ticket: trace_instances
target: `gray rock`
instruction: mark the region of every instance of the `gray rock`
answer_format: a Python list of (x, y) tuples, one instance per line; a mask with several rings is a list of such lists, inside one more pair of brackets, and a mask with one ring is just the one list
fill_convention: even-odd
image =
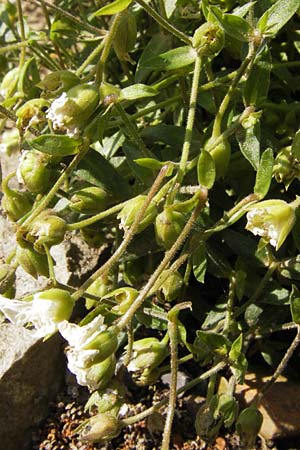
[(45, 342), (34, 338), (31, 331), (6, 323), (0, 325), (0, 430), (0, 449), (5, 450), (23, 450), (29, 442), (31, 436), (32, 428), (47, 416), (49, 404), (59, 390), (63, 379), (65, 363), (61, 347), (61, 340), (59, 335), (53, 336)]

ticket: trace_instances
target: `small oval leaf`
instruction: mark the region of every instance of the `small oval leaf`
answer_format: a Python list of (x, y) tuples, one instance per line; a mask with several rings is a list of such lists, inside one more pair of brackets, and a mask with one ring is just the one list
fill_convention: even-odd
[(204, 186), (210, 190), (213, 186), (215, 181), (216, 175), (216, 170), (215, 163), (213, 158), (209, 152), (203, 149), (200, 154), (198, 161), (197, 167), (198, 181), (200, 185)]
[(63, 135), (48, 134), (44, 134), (31, 140), (30, 143), (31, 147), (43, 153), (49, 154), (54, 156), (58, 156), (65, 157), (63, 156), (73, 155), (79, 152), (80, 147), (82, 144), (82, 140), (73, 138)]
[(241, 17), (237, 16), (233, 14), (226, 14), (222, 12), (219, 8), (215, 7), (211, 7), (212, 12), (226, 33), (230, 36), (240, 41), (244, 42), (248, 42), (252, 29), (250, 25), (246, 20)]
[(159, 92), (154, 88), (153, 87), (142, 84), (134, 84), (132, 85), (127, 87), (121, 90), (120, 97), (119, 95), (119, 100), (136, 100), (142, 98), (151, 97), (157, 95)]
[(144, 69), (161, 70), (174, 70), (185, 67), (192, 64), (195, 60), (197, 56), (196, 50), (189, 46), (183, 46), (171, 50), (149, 59), (144, 65)]

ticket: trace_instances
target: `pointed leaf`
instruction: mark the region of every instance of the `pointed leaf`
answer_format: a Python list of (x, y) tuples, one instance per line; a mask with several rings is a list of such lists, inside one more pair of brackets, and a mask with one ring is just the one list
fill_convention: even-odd
[(244, 91), (244, 99), (247, 106), (253, 105), (259, 107), (263, 104), (267, 97), (269, 89), (270, 81), (270, 76), (272, 67), (272, 63), (270, 51), (266, 48), (255, 60), (250, 73), (245, 84)]
[(121, 90), (120, 97), (119, 95), (119, 100), (134, 100), (142, 98), (151, 97), (157, 95), (159, 92), (154, 88), (153, 87), (142, 84), (134, 84), (132, 85), (127, 87)]
[(299, 0), (279, 0), (271, 6), (262, 16), (259, 21), (257, 25), (259, 29), (264, 35), (271, 36), (275, 36), (282, 27), (287, 23), (300, 7), (300, 3)]
[(174, 70), (188, 66), (192, 64), (195, 60), (197, 56), (196, 50), (189, 46), (183, 46), (172, 50), (168, 51), (148, 60), (144, 66), (145, 69), (160, 70)]
[(192, 259), (193, 271), (194, 275), (198, 282), (203, 283), (204, 283), (207, 264), (206, 253), (206, 247), (204, 242), (203, 241), (196, 249), (193, 254)]
[(295, 324), (300, 325), (300, 295), (299, 291), (295, 285), (294, 286), (293, 284), (292, 289), (289, 299), (292, 318)]
[(259, 166), (260, 158), (260, 128), (258, 120), (248, 120), (242, 123), (243, 126), (236, 132), (236, 136), (242, 155), (248, 160), (255, 170), (257, 170)]
[(30, 145), (35, 149), (43, 153), (49, 154), (55, 156), (59, 156), (63, 157), (65, 156), (77, 154), (82, 144), (82, 140), (69, 137), (65, 135), (45, 134), (37, 137), (30, 141)]
[(274, 161), (273, 152), (271, 148), (267, 148), (262, 155), (257, 173), (256, 178), (254, 189), (254, 193), (258, 195), (261, 199), (265, 197), (268, 192), (271, 183), (272, 177), (272, 173)]
[(126, 9), (132, 2), (132, 0), (116, 0), (104, 6), (94, 13), (93, 13), (92, 17), (94, 17), (102, 15), (113, 15), (118, 13)]
[(219, 8), (212, 6), (211, 9), (212, 12), (226, 33), (230, 36), (240, 41), (245, 42), (249, 42), (249, 36), (252, 30), (252, 28), (246, 20), (241, 17), (237, 16), (233, 14), (227, 14), (222, 12)]

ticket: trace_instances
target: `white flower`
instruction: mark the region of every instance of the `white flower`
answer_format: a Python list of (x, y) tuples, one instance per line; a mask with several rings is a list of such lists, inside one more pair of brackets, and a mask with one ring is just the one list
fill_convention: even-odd
[(272, 200), (266, 200), (250, 206), (247, 215), (247, 221), (246, 229), (250, 231), (255, 235), (258, 235), (262, 237), (278, 250), (285, 240), (295, 224), (296, 219), (295, 210), (299, 205), (299, 197), (293, 202), (288, 204), (285, 201), (276, 199)]
[(54, 100), (51, 105), (47, 112), (46, 117), (51, 120), (53, 124), (53, 128), (56, 130), (66, 130), (68, 136), (73, 137), (79, 134), (80, 129), (73, 124), (67, 124), (66, 117), (66, 108), (67, 110), (69, 100), (66, 92), (63, 92), (60, 97)]
[(80, 385), (88, 385), (88, 370), (89, 362), (95, 358), (99, 352), (99, 350), (86, 348), (102, 331), (106, 330), (106, 325), (103, 324), (104, 318), (100, 314), (89, 323), (87, 325), (81, 326), (69, 322), (65, 320), (58, 325), (59, 333), (68, 341), (69, 345), (66, 351), (66, 353), (68, 360), (68, 367), (70, 371), (76, 375), (77, 380)]
[(46, 291), (34, 294), (33, 299), (30, 301), (13, 300), (0, 296), (0, 309), (7, 319), (19, 326), (23, 326), (30, 323), (35, 329), (34, 336), (40, 338), (53, 334), (58, 330), (58, 324), (62, 321), (70, 317), (74, 304), (74, 302), (69, 293), (60, 289), (50, 289)]

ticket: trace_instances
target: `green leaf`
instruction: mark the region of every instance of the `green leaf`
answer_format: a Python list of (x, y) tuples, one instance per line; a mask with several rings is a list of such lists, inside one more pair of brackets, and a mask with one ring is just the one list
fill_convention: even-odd
[(202, 150), (198, 159), (197, 167), (197, 171), (198, 179), (199, 184), (207, 188), (207, 189), (211, 189), (213, 186), (215, 181), (216, 175), (216, 170), (215, 163), (213, 158), (209, 152), (203, 149)]
[(203, 241), (196, 249), (193, 253), (192, 258), (193, 273), (198, 282), (203, 283), (204, 283), (207, 264), (206, 253), (206, 247), (204, 242)]
[(260, 158), (260, 128), (258, 120), (247, 120), (246, 120), (239, 129), (236, 133), (236, 137), (242, 154), (250, 163), (255, 170), (257, 170), (259, 166)]
[(74, 172), (74, 174), (83, 180), (93, 185), (101, 187), (111, 193), (116, 200), (122, 200), (130, 197), (130, 188), (128, 184), (125, 180), (110, 163), (104, 157), (94, 150), (90, 150), (84, 158), (78, 165)]
[(145, 68), (145, 64), (147, 66), (149, 59), (153, 58), (162, 53), (170, 49), (172, 45), (172, 41), (171, 36), (167, 36), (162, 33), (158, 33), (153, 36), (148, 43), (144, 49), (140, 57), (138, 62), (137, 67), (135, 74), (135, 82), (138, 83), (145, 81), (152, 72), (152, 70)]
[(257, 173), (256, 178), (254, 189), (254, 193), (258, 195), (262, 199), (265, 197), (269, 190), (272, 178), (272, 173), (274, 161), (273, 152), (271, 148), (267, 148), (262, 155)]
[(270, 51), (266, 48), (255, 60), (250, 73), (245, 84), (244, 89), (244, 100), (247, 106), (253, 105), (259, 107), (264, 103), (267, 98), (270, 82), (270, 77), (272, 66), (272, 61)]
[(119, 100), (134, 100), (142, 98), (151, 97), (157, 95), (159, 92), (155, 89), (153, 87), (142, 84), (134, 84), (132, 85), (127, 87), (121, 90), (120, 97), (119, 95)]
[(199, 330), (195, 333), (197, 334), (197, 338), (202, 342), (208, 351), (218, 354), (220, 356), (227, 356), (230, 347), (230, 343), (228, 339), (224, 336), (223, 335), (211, 332), (206, 332)]
[(211, 9), (212, 12), (226, 33), (230, 36), (240, 41), (245, 42), (249, 42), (249, 36), (252, 32), (252, 28), (246, 20), (241, 17), (237, 16), (233, 14), (227, 14), (222, 12), (218, 7), (212, 6)]
[(295, 135), (292, 142), (291, 150), (292, 154), (295, 159), (300, 160), (300, 130), (298, 130), (295, 134)]
[(193, 64), (197, 56), (196, 50), (189, 46), (183, 46), (171, 50), (161, 54), (155, 57), (148, 59), (144, 66), (144, 68), (152, 70), (166, 70), (166, 71), (179, 69)]
[(300, 295), (299, 291), (295, 285), (294, 286), (293, 284), (292, 289), (289, 299), (292, 318), (295, 324), (300, 325)]
[(154, 179), (154, 174), (152, 170), (141, 166), (134, 161), (141, 156), (141, 152), (139, 148), (127, 140), (124, 141), (123, 147), (123, 151), (126, 157), (126, 160), (133, 173), (140, 179), (140, 181), (146, 185), (151, 185)]
[(242, 352), (243, 348), (243, 336), (241, 333), (238, 338), (234, 341), (231, 347), (229, 354), (229, 358), (231, 361), (231, 369), (236, 378), (239, 383), (242, 383), (248, 366), (247, 360), (245, 356)]
[(299, 0), (279, 0), (269, 8), (262, 16), (259, 21), (257, 25), (260, 31), (265, 35), (274, 37), (283, 26), (287, 23), (300, 7), (300, 3)]
[(53, 156), (59, 156), (63, 157), (65, 156), (77, 154), (82, 144), (82, 140), (73, 138), (63, 135), (48, 134), (44, 134), (31, 140), (30, 143), (31, 147), (43, 153), (49, 154)]
[[(168, 164), (172, 164), (171, 163), (167, 161), (163, 162), (153, 158), (139, 158), (134, 160), (134, 162), (143, 167), (154, 170), (156, 171), (161, 169), (164, 165)], [(169, 176), (172, 174), (170, 173), (171, 174), (167, 176)]]
[(132, 2), (132, 0), (116, 0), (106, 5), (98, 10), (94, 13), (93, 12), (92, 17), (94, 17), (104, 15), (113, 15), (118, 13), (126, 9)]

